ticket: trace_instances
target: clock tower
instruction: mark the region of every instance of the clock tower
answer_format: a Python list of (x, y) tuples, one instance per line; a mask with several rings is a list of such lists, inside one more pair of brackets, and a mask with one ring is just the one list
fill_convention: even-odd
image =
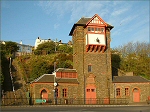
[(84, 98), (87, 104), (97, 102), (93, 100), (92, 101), (87, 99), (97, 99), (95, 98), (109, 99), (112, 95), (110, 94), (114, 91), (111, 89), (112, 83), (111, 60), (110, 41), (111, 41), (110, 36), (110, 31), (113, 27), (105, 22), (99, 15), (95, 14), (93, 17), (89, 18), (82, 17), (78, 22), (74, 24), (71, 30), (69, 35), (72, 36), (73, 44), (73, 68), (77, 70), (78, 76), (79, 85), (78, 88), (78, 98)]

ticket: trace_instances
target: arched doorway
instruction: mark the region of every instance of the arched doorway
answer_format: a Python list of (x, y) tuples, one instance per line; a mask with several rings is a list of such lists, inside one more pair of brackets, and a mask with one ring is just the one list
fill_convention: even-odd
[(133, 102), (140, 102), (140, 92), (138, 88), (134, 88), (133, 91)]
[(95, 86), (87, 86), (86, 89), (86, 104), (96, 104), (96, 90)]
[(41, 98), (46, 100), (47, 102), (48, 100), (48, 94), (46, 90), (44, 88), (41, 92)]

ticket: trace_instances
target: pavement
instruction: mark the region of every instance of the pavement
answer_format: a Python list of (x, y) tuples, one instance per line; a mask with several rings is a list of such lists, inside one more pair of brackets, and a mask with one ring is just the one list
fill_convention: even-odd
[(150, 106), (150, 104), (148, 104), (144, 102), (145, 103), (131, 103), (127, 105), (45, 105), (47, 104), (43, 105), (21, 105), (7, 106), (1, 106), (1, 108), (10, 107), (115, 107), (128, 106)]

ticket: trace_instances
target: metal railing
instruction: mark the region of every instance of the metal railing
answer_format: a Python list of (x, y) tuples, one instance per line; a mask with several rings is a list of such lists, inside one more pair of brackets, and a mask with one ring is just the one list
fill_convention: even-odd
[(65, 98), (61, 98), (53, 99), (55, 98), (50, 99), (46, 99), (34, 98), (35, 99), (31, 98), (3, 98), (1, 101), (1, 105), (4, 106), (11, 106), (26, 105), (127, 105), (129, 102), (129, 100), (124, 98), (120, 98), (114, 99), (115, 98), (108, 99), (104, 99), (100, 98), (98, 99), (99, 98), (94, 99), (90, 99), (76, 98), (77, 99), (72, 98), (68, 98), (64, 99)]

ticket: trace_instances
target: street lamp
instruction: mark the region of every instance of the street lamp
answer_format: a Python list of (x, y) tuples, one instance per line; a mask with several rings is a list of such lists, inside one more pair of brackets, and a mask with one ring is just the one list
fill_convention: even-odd
[[(57, 104), (57, 100), (56, 91), (57, 82), (56, 81), (56, 76), (55, 75), (57, 74), (54, 74), (54, 91), (53, 89), (54, 93), (54, 104)], [(56, 62), (54, 62), (54, 73), (56, 69)]]

